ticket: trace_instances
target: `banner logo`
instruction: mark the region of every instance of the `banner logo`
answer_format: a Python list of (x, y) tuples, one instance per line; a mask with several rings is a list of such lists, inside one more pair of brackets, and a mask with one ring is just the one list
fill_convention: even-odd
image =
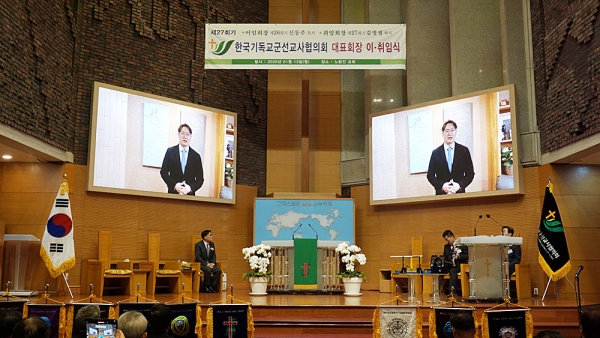
[(179, 316), (172, 320), (171, 325), (171, 329), (172, 333), (178, 336), (186, 336), (189, 332), (190, 327), (189, 322), (186, 316)]
[(219, 43), (218, 42), (217, 49), (212, 51), (213, 54), (216, 55), (220, 56), (226, 54), (229, 50), (231, 46), (234, 42), (236, 40), (232, 40), (228, 41), (223, 41)]

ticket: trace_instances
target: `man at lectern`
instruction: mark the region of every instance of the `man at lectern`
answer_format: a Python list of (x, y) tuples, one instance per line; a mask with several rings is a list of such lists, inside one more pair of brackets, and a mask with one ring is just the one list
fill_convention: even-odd
[(460, 264), (467, 263), (468, 261), (468, 254), (466, 246), (454, 246), (455, 236), (451, 230), (445, 230), (442, 235), (444, 239), (447, 243), (444, 247), (444, 255), (445, 265), (449, 268), (450, 280), (450, 290), (453, 286), (455, 291), (457, 290), (458, 282), (458, 274), (460, 271)]
[[(521, 260), (521, 245), (512, 245), (508, 247), (509, 274), (512, 275), (515, 271), (515, 264), (519, 264)], [(504, 225), (502, 228), (502, 235), (512, 237), (514, 234), (514, 230), (512, 227)]]
[(451, 120), (447, 120), (442, 127), (442, 134), (444, 139), (444, 143), (433, 151), (431, 155), (427, 174), (427, 178), (430, 183), (435, 189), (436, 195), (464, 193), (467, 186), (471, 184), (474, 178), (474, 169), (472, 160), (469, 149), (467, 147), (455, 142), (457, 130), (457, 124)]
[(215, 247), (211, 230), (204, 230), (201, 234), (203, 240), (195, 244), (195, 262), (201, 262), (201, 269), (204, 274), (204, 284), (203, 289), (199, 292), (215, 292), (219, 289), (218, 284), (222, 272), (217, 265), (217, 259)]
[(168, 148), (164, 157), (161, 169), (160, 174), (168, 189), (168, 193), (186, 195), (195, 195), (195, 193), (204, 183), (202, 161), (198, 152), (191, 148), (189, 144), (192, 136), (192, 131), (188, 124), (181, 124), (178, 129), (179, 144)]

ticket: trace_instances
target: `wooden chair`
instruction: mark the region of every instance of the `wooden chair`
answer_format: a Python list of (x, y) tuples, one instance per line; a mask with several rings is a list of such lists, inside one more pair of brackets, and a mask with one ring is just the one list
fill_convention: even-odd
[(530, 264), (515, 264), (515, 272), (510, 278), (510, 280), (515, 282), (517, 299), (519, 300), (532, 298), (531, 275)]
[(147, 293), (151, 294), (160, 293), (175, 293), (179, 294), (181, 291), (180, 284), (182, 280), (182, 269), (181, 262), (175, 261), (160, 261), (160, 234), (156, 233), (148, 233), (148, 263), (140, 263), (140, 268), (145, 267), (150, 269), (147, 279)]
[(82, 265), (81, 284), (82, 288), (86, 288), (91, 284), (94, 288), (96, 295), (101, 297), (105, 294), (124, 295), (130, 295), (134, 292), (133, 287), (133, 271), (131, 262), (111, 262), (112, 242), (112, 231), (98, 231), (98, 260), (83, 260)]

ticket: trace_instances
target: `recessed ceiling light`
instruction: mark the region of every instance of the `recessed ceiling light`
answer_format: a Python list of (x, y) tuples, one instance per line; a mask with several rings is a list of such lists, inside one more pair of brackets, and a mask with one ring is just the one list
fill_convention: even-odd
[(2, 158), (8, 160), (12, 159), (12, 156), (10, 155), (3, 155)]

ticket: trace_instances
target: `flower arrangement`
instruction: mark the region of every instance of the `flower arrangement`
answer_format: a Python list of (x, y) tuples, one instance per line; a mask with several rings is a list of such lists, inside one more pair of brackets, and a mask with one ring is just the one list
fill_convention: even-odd
[(244, 254), (244, 258), (250, 265), (251, 271), (243, 273), (243, 278), (245, 280), (251, 277), (268, 277), (272, 275), (272, 271), (268, 270), (268, 267), (270, 263), (270, 259), (272, 255), (271, 251), (271, 247), (268, 245), (260, 244), (258, 245), (242, 249), (242, 253)]
[(339, 278), (349, 278), (360, 277), (365, 279), (365, 276), (363, 272), (357, 270), (355, 266), (356, 262), (360, 265), (365, 265), (367, 260), (365, 255), (361, 252), (361, 248), (355, 245), (349, 245), (345, 242), (342, 242), (336, 247), (335, 251), (341, 255), (341, 260), (345, 265), (345, 271), (341, 272), (336, 276)]
[(232, 180), (233, 178), (233, 168), (232, 164), (228, 163), (226, 164), (225, 165), (225, 178), (229, 180)]
[(513, 152), (512, 148), (508, 147), (503, 147), (501, 151), (501, 160), (505, 167), (506, 166), (512, 166), (513, 164)]

